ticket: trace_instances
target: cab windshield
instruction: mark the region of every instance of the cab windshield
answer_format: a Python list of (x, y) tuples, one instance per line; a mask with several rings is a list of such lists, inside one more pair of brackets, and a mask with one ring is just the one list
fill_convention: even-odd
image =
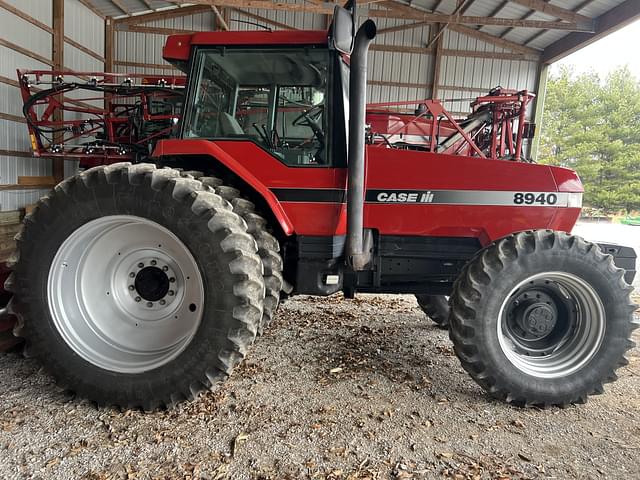
[(329, 53), (327, 49), (309, 47), (296, 49), (278, 48), (230, 48), (198, 51), (194, 70), (190, 106), (183, 123), (183, 137), (188, 138), (231, 139), (248, 139), (268, 150), (283, 162), (293, 165), (327, 164), (327, 112)]

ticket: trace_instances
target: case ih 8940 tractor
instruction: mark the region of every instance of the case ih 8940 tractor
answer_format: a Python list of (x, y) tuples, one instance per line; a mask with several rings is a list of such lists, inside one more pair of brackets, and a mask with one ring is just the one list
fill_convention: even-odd
[[(105, 162), (61, 182), (26, 219), (8, 288), (15, 293), (10, 307), (19, 319), (15, 332), (26, 339), (26, 353), (37, 357), (62, 386), (98, 403), (152, 409), (191, 399), (227, 377), (275, 314), (281, 295), (305, 294), (416, 293), (428, 308), (448, 296), (450, 336), (463, 367), (491, 395), (518, 405), (563, 405), (584, 400), (615, 378), (615, 369), (624, 364), (634, 324), (629, 282), (635, 273), (635, 254), (625, 247), (592, 244), (570, 233), (580, 213), (583, 185), (570, 169), (533, 164), (523, 158), (523, 145), (534, 129), (524, 118), (532, 94), (497, 89), (475, 101), (469, 118), (456, 122), (437, 100), (420, 102), (414, 114), (365, 103), (367, 50), (377, 30), (369, 19), (356, 30), (353, 2), (346, 8), (337, 7), (331, 31), (217, 32), (169, 37), (163, 56), (188, 75), (180, 121), (160, 115), (173, 137), (158, 140), (148, 163), (109, 163), (120, 157), (138, 159), (140, 143), (122, 140), (142, 125), (105, 129), (88, 145), (50, 144), (49, 154), (101, 156)], [(46, 123), (33, 108), (42, 95), (24, 105), (35, 149), (42, 149)], [(94, 120), (46, 131), (78, 135), (100, 123)], [(113, 97), (125, 90), (104, 85), (103, 91)], [(55, 80), (51, 91), (64, 94), (62, 79)], [(88, 79), (86, 89), (100, 89), (99, 81)]]

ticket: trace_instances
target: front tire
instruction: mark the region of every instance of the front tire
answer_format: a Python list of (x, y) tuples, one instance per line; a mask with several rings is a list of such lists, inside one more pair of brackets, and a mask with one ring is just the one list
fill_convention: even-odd
[(520, 406), (564, 405), (585, 402), (589, 395), (603, 393), (603, 384), (616, 379), (615, 370), (626, 363), (625, 352), (635, 345), (630, 339), (632, 330), (638, 326), (633, 317), (635, 306), (630, 299), (631, 287), (624, 282), (624, 270), (615, 267), (612, 257), (603, 253), (598, 246), (575, 236), (547, 230), (523, 232), (497, 241), (477, 254), (464, 268), (454, 286), (451, 302), (450, 334), (457, 355), (466, 371), (492, 396)]
[(449, 324), (449, 300), (447, 296), (441, 295), (433, 295), (417, 294), (416, 298), (419, 306), (428, 317), (439, 327), (443, 329), (447, 329)]
[(37, 357), (61, 386), (100, 404), (151, 410), (190, 400), (229, 375), (255, 338), (262, 314), (265, 287), (255, 241), (246, 231), (246, 225), (223, 199), (194, 178), (180, 178), (180, 171), (147, 165), (116, 164), (90, 169), (59, 184), (49, 196), (42, 199), (26, 222), (18, 241), (18, 256), (6, 286), (15, 294), (9, 306), (19, 319), (15, 332), (26, 339), (25, 355)]

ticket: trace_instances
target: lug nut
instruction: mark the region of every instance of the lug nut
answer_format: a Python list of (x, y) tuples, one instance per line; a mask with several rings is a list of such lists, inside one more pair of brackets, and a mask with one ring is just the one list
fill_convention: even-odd
[(169, 278), (169, 281), (172, 283), (176, 282), (175, 281), (175, 279), (176, 278), (173, 277)]
[(129, 285), (128, 288), (130, 291), (136, 290), (135, 289), (134, 285)]
[(139, 297), (135, 297), (135, 301), (138, 302), (142, 301), (141, 300), (141, 297), (137, 296)]
[(151, 302), (147, 302), (147, 307), (153, 307), (153, 303)]
[(144, 267), (144, 263), (140, 262), (139, 264), (138, 262), (138, 268), (142, 268)]
[(165, 305), (166, 301), (163, 299), (162, 298), (159, 302), (160, 305)]
[(137, 275), (133, 272), (130, 272), (129, 277), (131, 278), (133, 278)]
[(166, 272), (167, 270), (168, 272), (168, 266), (164, 266), (163, 265), (162, 270)]
[(151, 262), (150, 262), (152, 266), (154, 266), (158, 263), (157, 262), (156, 260), (151, 260)]
[(173, 296), (175, 292), (173, 290), (169, 290), (168, 293), (169, 296)]

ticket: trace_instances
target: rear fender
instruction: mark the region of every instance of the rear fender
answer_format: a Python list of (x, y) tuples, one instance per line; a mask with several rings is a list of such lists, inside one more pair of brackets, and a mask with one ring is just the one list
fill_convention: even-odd
[(285, 235), (289, 236), (294, 233), (294, 227), (277, 198), (270, 190), (247, 169), (212, 141), (195, 139), (194, 140), (172, 139), (158, 141), (152, 157), (175, 156), (208, 156), (222, 164), (241, 179), (261, 197), (266, 203), (270, 209)]

